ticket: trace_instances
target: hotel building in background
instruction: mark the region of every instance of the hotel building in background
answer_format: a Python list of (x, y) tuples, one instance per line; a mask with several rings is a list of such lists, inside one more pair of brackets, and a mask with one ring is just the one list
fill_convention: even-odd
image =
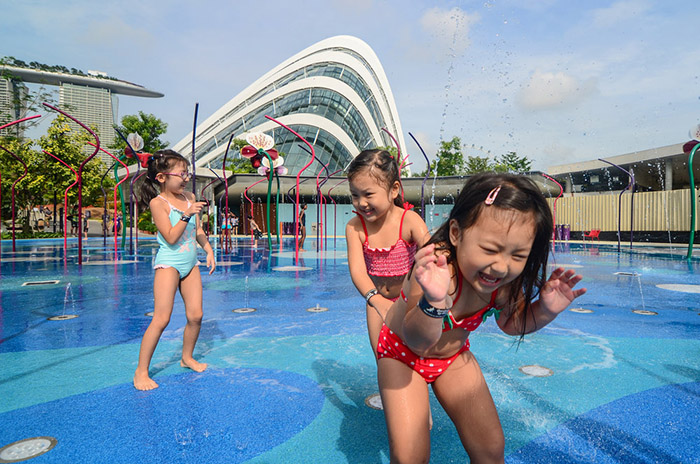
[[(67, 112), (88, 126), (97, 128), (101, 146), (107, 147), (115, 143), (117, 135), (113, 128), (118, 122), (118, 95), (155, 98), (164, 97), (162, 93), (147, 89), (140, 85), (107, 77), (105, 73), (97, 71), (88, 71), (88, 75), (73, 74), (1, 65), (0, 70), (0, 113), (8, 120), (18, 119), (25, 116), (26, 110), (16, 103), (20, 100), (21, 92), (27, 93), (26, 83), (31, 83), (59, 87), (59, 100), (58, 107)], [(108, 165), (112, 163), (112, 158), (100, 152), (98, 156)], [(68, 121), (74, 130), (83, 130), (76, 122)]]

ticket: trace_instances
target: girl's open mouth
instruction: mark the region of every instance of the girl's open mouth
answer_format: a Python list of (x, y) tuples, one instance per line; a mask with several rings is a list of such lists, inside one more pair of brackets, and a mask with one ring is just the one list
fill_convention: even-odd
[(486, 285), (493, 286), (498, 285), (502, 279), (483, 273), (479, 272), (479, 277), (480, 281)]

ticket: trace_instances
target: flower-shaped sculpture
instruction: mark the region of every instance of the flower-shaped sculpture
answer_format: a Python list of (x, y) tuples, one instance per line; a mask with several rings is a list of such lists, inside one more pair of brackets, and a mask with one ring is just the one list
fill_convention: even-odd
[[(287, 174), (288, 170), (284, 165), (284, 158), (278, 155), (276, 159), (271, 157), (273, 160), (273, 169), (275, 174), (279, 175), (283, 175)], [(266, 176), (270, 170), (270, 163), (267, 157), (261, 158), (261, 166), (258, 167), (258, 174)]]
[(134, 156), (139, 160), (141, 167), (146, 168), (149, 159), (152, 155), (150, 153), (140, 152), (144, 145), (144, 141), (142, 137), (137, 133), (131, 133), (126, 137), (127, 145), (124, 149), (124, 155), (128, 158), (133, 158)]
[[(267, 224), (268, 246), (271, 251), (272, 245), (270, 232), (271, 228), (270, 209), (271, 189), (273, 174), (277, 174), (277, 187), (276, 208), (278, 208), (279, 200), (279, 174), (287, 174), (287, 168), (283, 166), (284, 162), (283, 158), (279, 155), (278, 151), (272, 148), (274, 145), (274, 139), (270, 136), (259, 132), (257, 133), (249, 133), (246, 137), (246, 141), (250, 144), (241, 149), (241, 155), (250, 159), (253, 167), (257, 169), (259, 174), (267, 177), (268, 182), (267, 203)], [(277, 229), (277, 239), (279, 243), (279, 229)]]
[(262, 133), (251, 133), (246, 136), (246, 141), (250, 144), (241, 148), (241, 155), (250, 159), (253, 167), (257, 169), (261, 175), (266, 175), (269, 170), (269, 162), (265, 163), (267, 167), (261, 170), (263, 160), (267, 160), (266, 153), (273, 160), (273, 164), (278, 165), (274, 162), (279, 158), (279, 153), (273, 148), (274, 144), (274, 140), (272, 137)]

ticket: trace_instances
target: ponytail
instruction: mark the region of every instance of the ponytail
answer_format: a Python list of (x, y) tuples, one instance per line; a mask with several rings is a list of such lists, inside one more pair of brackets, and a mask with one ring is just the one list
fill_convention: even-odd
[(148, 208), (151, 200), (160, 194), (160, 184), (156, 179), (157, 173), (166, 172), (176, 164), (181, 163), (189, 166), (188, 160), (178, 153), (169, 149), (156, 151), (147, 161), (147, 172), (140, 187), (138, 196), (139, 202), (139, 206), (143, 208)]

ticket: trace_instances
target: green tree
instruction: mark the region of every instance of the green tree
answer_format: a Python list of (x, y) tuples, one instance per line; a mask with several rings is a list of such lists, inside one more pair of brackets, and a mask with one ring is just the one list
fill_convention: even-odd
[(435, 160), (431, 164), (430, 170), (438, 176), (450, 176), (459, 175), (464, 172), (464, 161), (461, 141), (459, 137), (455, 136), (449, 141), (442, 141)]
[[(120, 126), (116, 126), (125, 137), (130, 133), (137, 133), (144, 139), (144, 146), (141, 150), (150, 154), (168, 147), (169, 142), (160, 140), (160, 136), (164, 134), (167, 130), (168, 125), (164, 122), (152, 114), (149, 114), (139, 111), (138, 115), (127, 115), (122, 118)], [(126, 143), (119, 137), (111, 149), (122, 150), (126, 147)], [(130, 158), (129, 164), (137, 163), (135, 158)]]
[(240, 156), (240, 150), (245, 146), (249, 144), (245, 141), (247, 140), (234, 138), (231, 142), (231, 146), (229, 147), (229, 151), (226, 162), (227, 162), (226, 168), (227, 172), (236, 173), (257, 173), (257, 169), (253, 168), (250, 159)]
[(487, 157), (472, 156), (468, 156), (467, 160), (465, 163), (465, 167), (464, 174), (473, 174), (481, 172), (492, 171), (492, 165), (490, 159)]
[(508, 152), (508, 153), (495, 158), (492, 170), (499, 172), (517, 172), (519, 173), (531, 171), (532, 161), (525, 156), (519, 157), (516, 152)]
[[(86, 158), (85, 150), (86, 142), (93, 141), (92, 137), (84, 131), (73, 132), (63, 116), (58, 116), (52, 123), (45, 136), (40, 137), (38, 144), (44, 150), (60, 158), (77, 171), (80, 165)], [(75, 180), (74, 174), (66, 167), (48, 155), (40, 153), (38, 165), (32, 168), (33, 177), (42, 181), (42, 200), (37, 202), (44, 202), (50, 196), (52, 201), (55, 192), (61, 193), (58, 197), (62, 198), (62, 191)], [(90, 205), (103, 196), (100, 186), (102, 174), (106, 168), (102, 161), (94, 156), (84, 167), (82, 173), (82, 205)], [(68, 195), (69, 204), (77, 204), (78, 188), (72, 188)], [(106, 186), (111, 186), (111, 181)]]
[(7, 152), (11, 152), (27, 165), (27, 175), (15, 184), (15, 207), (16, 223), (23, 224), (24, 233), (29, 231), (29, 210), (36, 203), (35, 198), (42, 198), (43, 187), (41, 178), (37, 179), (33, 178), (33, 170), (39, 163), (40, 156), (32, 147), (33, 142), (29, 139), (22, 140), (12, 137), (1, 137), (0, 144), (6, 150), (0, 150), (0, 165), (2, 165), (2, 216), (5, 221), (11, 220), (12, 204), (12, 186), (25, 172), (24, 165)]

